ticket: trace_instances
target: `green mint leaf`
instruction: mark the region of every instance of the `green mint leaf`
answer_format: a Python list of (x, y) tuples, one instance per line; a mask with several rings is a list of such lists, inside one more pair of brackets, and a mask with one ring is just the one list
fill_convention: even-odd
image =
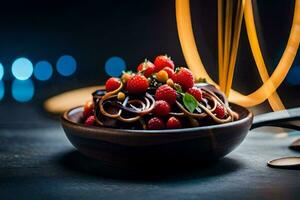
[(198, 105), (198, 103), (196, 99), (191, 94), (187, 93), (185, 93), (183, 97), (183, 101), (184, 105), (189, 111), (189, 112), (193, 113), (196, 108)]
[(182, 93), (183, 92), (181, 86), (179, 84), (175, 83), (174, 86), (175, 90), (179, 93)]
[(127, 71), (124, 70), (123, 69), (122, 74), (126, 73), (131, 74), (133, 73), (131, 70)]

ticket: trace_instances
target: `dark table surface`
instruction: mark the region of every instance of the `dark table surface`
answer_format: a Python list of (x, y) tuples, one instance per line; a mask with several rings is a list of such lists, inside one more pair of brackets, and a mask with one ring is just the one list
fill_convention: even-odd
[(300, 171), (277, 169), (267, 167), (266, 162), (271, 159), (283, 156), (300, 155), (300, 153), (290, 150), (286, 147), (299, 136), (297, 132), (289, 132), (289, 137), (280, 137), (273, 135), (274, 131), (281, 131), (274, 128), (263, 128), (251, 131), (244, 142), (233, 152), (213, 165), (202, 167), (189, 167), (182, 169), (170, 170), (166, 172), (154, 172), (147, 174), (137, 174), (109, 166), (101, 165), (97, 162), (84, 157), (70, 144), (65, 136), (58, 119), (47, 116), (40, 110), (30, 105), (19, 105), (9, 107), (0, 105), (0, 120), (0, 199), (83, 199), (87, 198), (96, 199), (213, 199), (300, 199)]

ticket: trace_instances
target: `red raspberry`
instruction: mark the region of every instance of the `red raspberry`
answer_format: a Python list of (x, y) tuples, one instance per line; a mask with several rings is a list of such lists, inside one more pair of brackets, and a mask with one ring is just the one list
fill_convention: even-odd
[(84, 109), (83, 114), (84, 118), (86, 118), (93, 114), (94, 109), (94, 105), (93, 101), (87, 101), (84, 106)]
[(137, 69), (138, 72), (142, 72), (143, 73), (145, 77), (150, 77), (154, 72), (155, 67), (153, 63), (147, 60), (146, 60), (138, 66)]
[(170, 106), (166, 101), (162, 100), (159, 100), (155, 102), (155, 106), (152, 112), (154, 115), (159, 116), (167, 116), (169, 114), (170, 110)]
[(174, 72), (174, 70), (168, 67), (165, 67), (162, 69), (168, 73), (168, 77), (171, 78), (173, 76)]
[(158, 100), (163, 100), (167, 102), (171, 105), (176, 101), (176, 99), (177, 95), (175, 90), (168, 85), (165, 84), (165, 85), (160, 86), (156, 91), (155, 95), (155, 99)]
[(160, 55), (156, 57), (154, 61), (155, 68), (155, 72), (159, 72), (161, 70), (165, 67), (168, 67), (174, 70), (174, 64), (170, 57), (169, 57), (166, 55)]
[(86, 119), (84, 124), (87, 125), (91, 125), (89, 126), (94, 125), (95, 121), (95, 117), (96, 116), (92, 115), (90, 116)]
[(178, 84), (182, 87), (183, 91), (187, 91), (188, 89), (193, 87), (194, 85), (194, 78), (192, 73), (189, 69), (181, 67), (178, 72), (173, 75), (171, 79), (173, 80), (173, 82)]
[(151, 130), (156, 130), (163, 129), (165, 128), (165, 124), (164, 124), (163, 120), (157, 117), (154, 117), (152, 118), (148, 121), (147, 128)]
[(145, 93), (147, 90), (149, 86), (149, 84), (147, 78), (145, 76), (141, 75), (137, 74), (139, 75), (135, 75), (132, 79), (128, 80), (126, 90), (131, 94), (138, 94)]
[(170, 117), (167, 122), (167, 125), (166, 125), (168, 129), (174, 129), (181, 128), (182, 126), (181, 122), (180, 121), (180, 120), (175, 117)]
[(187, 94), (188, 93), (195, 97), (198, 102), (199, 100), (199, 103), (202, 99), (202, 93), (201, 89), (196, 87), (191, 87), (193, 88), (190, 88), (187, 90)]
[(218, 103), (217, 102), (216, 110), (215, 108), (214, 112), (218, 118), (223, 119), (224, 118), (226, 114), (225, 115), (225, 110), (223, 106)]
[(107, 80), (105, 85), (107, 93), (108, 92), (113, 91), (119, 88), (121, 83), (120, 84), (120, 80), (117, 78), (112, 77)]

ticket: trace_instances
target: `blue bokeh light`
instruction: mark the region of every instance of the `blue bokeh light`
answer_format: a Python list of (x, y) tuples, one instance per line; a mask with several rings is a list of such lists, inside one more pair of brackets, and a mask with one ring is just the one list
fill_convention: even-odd
[(77, 65), (76, 61), (72, 56), (68, 55), (64, 55), (59, 58), (56, 64), (56, 68), (59, 73), (64, 76), (69, 76), (73, 74), (76, 71)]
[(290, 69), (286, 78), (287, 83), (291, 85), (300, 85), (300, 66), (298, 65), (293, 66), (291, 69)]
[(124, 60), (120, 57), (115, 56), (108, 59), (105, 64), (105, 70), (108, 75), (115, 77), (119, 77), (126, 68), (126, 64)]
[(52, 75), (53, 71), (52, 66), (49, 62), (45, 61), (42, 61), (38, 62), (35, 66), (34, 71), (34, 75), (37, 80), (44, 81), (49, 80)]
[(0, 81), (1, 81), (4, 75), (4, 68), (2, 64), (0, 62)]
[(27, 102), (31, 100), (33, 98), (34, 94), (34, 87), (33, 83), (31, 79), (25, 80), (19, 80), (15, 79), (12, 84), (12, 95), (15, 100), (19, 102)]
[(16, 79), (21, 80), (26, 80), (30, 78), (33, 72), (33, 66), (31, 62), (31, 61), (26, 58), (22, 57), (15, 60), (12, 65), (12, 73)]
[(4, 82), (2, 81), (0, 81), (0, 102), (3, 98), (5, 93), (5, 89)]

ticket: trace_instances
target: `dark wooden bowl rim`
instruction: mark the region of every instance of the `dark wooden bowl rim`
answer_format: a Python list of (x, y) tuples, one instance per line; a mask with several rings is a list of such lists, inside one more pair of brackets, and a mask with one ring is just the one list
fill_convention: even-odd
[(231, 104), (231, 105), (235, 111), (237, 111), (240, 115), (242, 111), (245, 116), (244, 116), (240, 119), (235, 121), (223, 124), (218, 124), (214, 125), (204, 126), (188, 128), (175, 129), (153, 130), (142, 130), (120, 129), (103, 127), (89, 126), (81, 123), (77, 123), (69, 119), (69, 115), (73, 112), (79, 112), (81, 111), (76, 111), (83, 107), (79, 106), (71, 109), (67, 111), (63, 114), (61, 118), (62, 122), (63, 123), (74, 128), (80, 129), (84, 132), (86, 131), (96, 133), (100, 131), (104, 134), (116, 135), (129, 136), (135, 135), (135, 136), (139, 135), (148, 136), (172, 134), (173, 135), (180, 135), (182, 134), (198, 132), (202, 130), (213, 129), (217, 129), (237, 126), (246, 122), (253, 119), (253, 115), (251, 111), (248, 110), (248, 109), (241, 106), (235, 104)]

